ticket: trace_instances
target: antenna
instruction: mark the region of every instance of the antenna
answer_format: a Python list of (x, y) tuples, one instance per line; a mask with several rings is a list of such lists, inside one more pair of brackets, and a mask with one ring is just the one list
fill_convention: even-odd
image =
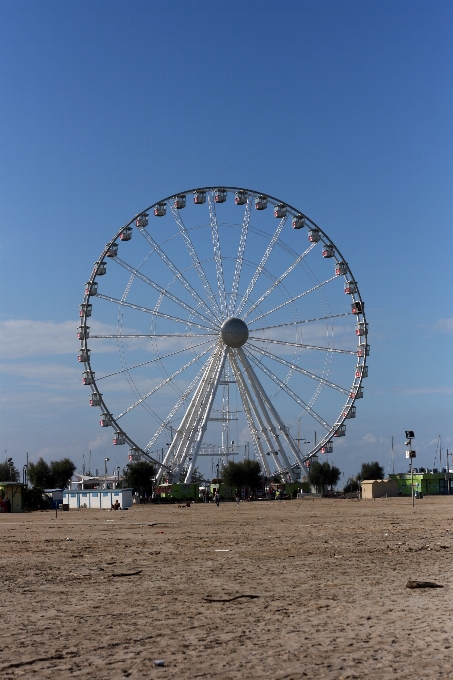
[(394, 474), (394, 438), (392, 435), (392, 474)]

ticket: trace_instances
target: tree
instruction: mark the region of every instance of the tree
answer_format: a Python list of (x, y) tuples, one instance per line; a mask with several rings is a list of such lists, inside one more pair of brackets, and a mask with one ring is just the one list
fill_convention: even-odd
[(51, 488), (53, 484), (50, 484), (50, 468), (47, 462), (41, 457), (40, 457), (37, 463), (29, 463), (28, 470), (28, 480), (32, 485), (37, 487), (41, 489), (47, 488)]
[(239, 487), (246, 486), (251, 489), (255, 489), (262, 485), (261, 465), (256, 461), (248, 460), (242, 460), (244, 461), (236, 462), (231, 461), (223, 468), (222, 477), (225, 484), (231, 487)]
[(368, 463), (362, 463), (360, 472), (358, 473), (357, 478), (359, 481), (366, 480), (380, 480), (384, 478), (384, 468), (376, 461)]
[(50, 480), (52, 483), (48, 488), (67, 488), (76, 469), (75, 464), (68, 458), (64, 458), (58, 461), (52, 461), (50, 464)]
[(9, 482), (18, 482), (20, 477), (19, 472), (12, 461), (9, 463), (5, 460), (6, 461), (0, 464), (0, 481)]
[(76, 468), (75, 464), (68, 458), (64, 458), (58, 461), (53, 461), (49, 464), (41, 457), (36, 464), (30, 462), (28, 472), (28, 479), (32, 485), (42, 489), (48, 488), (67, 488)]
[[(205, 477), (200, 472), (198, 467), (195, 467), (192, 473), (191, 480), (192, 483), (199, 483), (204, 481)], [(180, 479), (184, 479), (188, 471), (188, 466), (185, 466), (182, 471), (180, 477)]]
[(147, 496), (151, 495), (153, 487), (153, 479), (156, 473), (156, 469), (155, 466), (147, 461), (137, 461), (137, 462), (129, 464), (123, 472), (124, 476), (123, 485), (132, 488), (137, 489)]
[(320, 490), (323, 495), (325, 494), (325, 490), (327, 486), (333, 487), (337, 484), (341, 474), (340, 470), (336, 466), (332, 465), (332, 466), (326, 461), (322, 463), (315, 461), (311, 463), (308, 475), (308, 480), (310, 484)]

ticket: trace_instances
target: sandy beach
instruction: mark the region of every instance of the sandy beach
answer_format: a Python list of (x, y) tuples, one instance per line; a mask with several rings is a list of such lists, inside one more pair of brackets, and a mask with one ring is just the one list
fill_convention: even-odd
[[(0, 679), (11, 678), (181, 678), (250, 679), (353, 678), (453, 678), (453, 497), (425, 497), (412, 508), (410, 499), (288, 501), (197, 505), (180, 509), (173, 505), (136, 506), (127, 511), (75, 510), (68, 512), (0, 515), (1, 546), (1, 640)], [(405, 584), (412, 579), (435, 582), (444, 588), (408, 589)]]

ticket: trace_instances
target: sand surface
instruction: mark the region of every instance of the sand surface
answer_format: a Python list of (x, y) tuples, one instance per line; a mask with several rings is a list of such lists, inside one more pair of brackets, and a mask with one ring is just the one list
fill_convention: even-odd
[[(412, 508), (410, 499), (363, 501), (333, 500), (233, 503), (198, 505), (178, 510), (177, 506), (139, 506), (120, 512), (85, 510), (55, 513), (51, 511), (19, 515), (0, 515), (1, 550), (0, 679), (13, 678), (90, 678), (115, 680), (121, 678), (299, 679), (304, 678), (453, 678), (453, 497), (423, 498)], [(433, 581), (445, 587), (437, 589), (409, 590), (405, 586), (409, 579)], [(154, 666), (154, 660), (164, 660), (164, 667)]]

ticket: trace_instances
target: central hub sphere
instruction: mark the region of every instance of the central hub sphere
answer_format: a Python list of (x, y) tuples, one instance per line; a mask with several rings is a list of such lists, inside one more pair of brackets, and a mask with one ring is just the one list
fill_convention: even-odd
[(238, 318), (233, 317), (226, 320), (221, 327), (220, 333), (223, 341), (228, 347), (237, 348), (245, 344), (249, 335), (248, 328), (245, 322)]

